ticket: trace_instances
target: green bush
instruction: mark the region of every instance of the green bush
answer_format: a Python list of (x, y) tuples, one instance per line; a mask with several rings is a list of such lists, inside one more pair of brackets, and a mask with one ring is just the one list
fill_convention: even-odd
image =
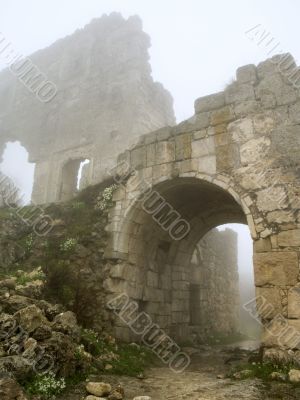
[(28, 394), (35, 395), (40, 395), (44, 399), (50, 399), (64, 391), (66, 387), (66, 383), (64, 378), (57, 378), (53, 372), (50, 372), (46, 375), (35, 375), (30, 382), (25, 383), (25, 389)]
[(131, 376), (137, 376), (143, 372), (147, 366), (151, 365), (154, 359), (153, 353), (145, 347), (133, 344), (118, 343), (110, 336), (104, 338), (95, 332), (89, 329), (84, 329), (82, 332), (82, 341), (87, 351), (107, 364), (111, 365), (112, 368), (108, 370), (108, 373)]

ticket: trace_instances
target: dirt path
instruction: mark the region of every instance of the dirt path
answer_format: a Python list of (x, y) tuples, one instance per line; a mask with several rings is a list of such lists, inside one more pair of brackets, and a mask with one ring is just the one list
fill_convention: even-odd
[[(139, 379), (128, 377), (106, 376), (96, 376), (94, 380), (100, 380), (112, 383), (114, 385), (120, 383), (125, 390), (126, 396), (126, 400), (132, 400), (135, 396), (142, 395), (150, 396), (154, 400), (265, 400), (300, 400), (300, 388), (294, 389), (288, 384), (275, 382), (267, 385), (257, 379), (238, 381), (217, 377), (226, 373), (234, 363), (238, 363), (242, 361), (244, 356), (248, 356), (241, 351), (233, 352), (225, 348), (204, 349), (199, 350), (188, 349), (191, 353), (192, 362), (190, 366), (184, 373), (176, 374), (166, 367), (157, 367), (147, 370), (145, 379)], [(83, 398), (84, 390), (83, 383), (77, 390), (69, 395), (64, 396), (64, 400), (78, 400)]]

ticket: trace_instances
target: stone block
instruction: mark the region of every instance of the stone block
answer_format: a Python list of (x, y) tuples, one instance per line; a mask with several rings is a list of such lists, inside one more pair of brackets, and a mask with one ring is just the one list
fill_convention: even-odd
[(216, 156), (214, 155), (209, 155), (211, 156), (207, 156), (201, 157), (199, 159), (198, 170), (199, 172), (206, 173), (212, 175), (216, 173)]
[(228, 132), (231, 136), (233, 141), (238, 142), (244, 142), (249, 140), (253, 138), (254, 134), (253, 123), (251, 119), (249, 118), (243, 118), (245, 119), (240, 119), (230, 123), (227, 128)]
[(194, 105), (195, 107), (195, 112), (198, 113), (202, 112), (209, 111), (222, 107), (225, 105), (225, 99), (224, 92), (220, 92), (214, 94), (202, 97), (196, 100)]
[(131, 166), (133, 169), (137, 168), (141, 168), (146, 167), (146, 154), (145, 147), (143, 146), (136, 149), (133, 149), (130, 153)]
[(236, 74), (236, 78), (239, 83), (255, 83), (257, 80), (256, 68), (255, 65), (251, 64), (250, 65), (246, 65), (237, 69)]
[(289, 318), (293, 318), (300, 319), (300, 284), (298, 283), (295, 287), (291, 288), (288, 293), (288, 316)]
[(254, 257), (255, 284), (258, 286), (272, 285), (279, 286), (293, 286), (297, 283), (297, 279), (299, 271), (298, 262), (298, 257), (296, 252), (266, 252), (264, 253), (255, 253), (253, 259)]
[(264, 346), (269, 347), (286, 347), (292, 349), (300, 349), (300, 320), (286, 319), (281, 316), (278, 316), (273, 319), (264, 330), (262, 337), (262, 341)]
[(267, 239), (261, 239), (254, 241), (254, 248), (255, 252), (259, 253), (264, 252), (268, 252), (272, 250), (271, 242), (270, 238), (265, 238)]
[(161, 164), (174, 161), (175, 159), (175, 146), (174, 142), (170, 141), (164, 141), (160, 142), (156, 142), (156, 164)]
[(261, 108), (261, 106), (259, 102), (255, 100), (247, 100), (242, 102), (234, 104), (234, 112), (236, 116), (236, 117), (240, 118), (241, 117), (247, 116), (254, 113), (259, 112)]
[[(297, 229), (293, 230), (283, 231), (278, 234), (278, 245), (281, 246), (286, 247), (290, 246), (295, 247), (300, 247), (300, 229)], [(292, 219), (292, 216), (289, 217)]]
[(266, 76), (259, 84), (256, 88), (256, 95), (258, 99), (262, 98), (266, 93), (270, 93), (274, 95), (276, 100), (277, 105), (283, 105), (292, 103), (297, 101), (297, 93), (295, 89), (289, 84), (285, 83), (279, 71), (274, 73)]
[(151, 143), (146, 146), (146, 162), (148, 167), (155, 165), (156, 159), (156, 143)]
[(193, 130), (199, 130), (205, 128), (206, 128), (209, 126), (210, 118), (210, 112), (201, 112), (192, 117), (189, 121), (191, 121), (193, 128)]
[(175, 154), (176, 160), (182, 160), (191, 158), (191, 134), (187, 133), (188, 134), (180, 135), (175, 137)]
[(280, 292), (280, 288), (262, 288), (258, 287), (257, 289), (256, 287), (257, 309), (259, 316), (263, 319), (272, 319), (277, 315), (282, 313), (282, 308)]
[(219, 109), (212, 112), (211, 115), (210, 122), (212, 126), (223, 124), (227, 123), (234, 120), (235, 117), (233, 111), (230, 106), (226, 106), (224, 107)]
[(207, 156), (215, 153), (215, 145), (213, 137), (210, 137), (195, 141), (192, 142), (192, 157), (194, 158), (198, 157)]
[(252, 85), (248, 83), (243, 83), (241, 84), (237, 82), (234, 82), (234, 83), (228, 86), (225, 91), (225, 98), (226, 104), (239, 103), (246, 100), (255, 100), (255, 95), (254, 90)]
[(237, 145), (233, 143), (227, 145), (219, 146), (216, 149), (217, 170), (218, 172), (225, 171), (231, 169), (235, 167), (239, 167), (240, 163), (240, 160), (239, 149)]
[(229, 144), (231, 138), (230, 137), (228, 133), (222, 133), (214, 136), (216, 146), (223, 146)]

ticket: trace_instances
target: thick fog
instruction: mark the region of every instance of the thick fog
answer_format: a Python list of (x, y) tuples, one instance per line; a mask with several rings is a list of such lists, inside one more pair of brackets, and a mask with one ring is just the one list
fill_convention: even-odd
[[(150, 51), (150, 60), (154, 79), (162, 83), (173, 95), (177, 123), (193, 115), (193, 105), (196, 98), (222, 90), (234, 78), (236, 69), (240, 66), (251, 63), (256, 64), (276, 53), (291, 52), (299, 66), (300, 54), (299, 40), (300, 32), (299, 16), (300, 12), (300, 2), (296, 0), (229, 0), (225, 1), (173, 0), (156, 1), (136, 0), (47, 0), (43, 1), (33, 0), (20, 1), (14, 0), (1, 0), (0, 31), (13, 45), (17, 52), (28, 55), (81, 28), (92, 19), (99, 17), (104, 13), (119, 11), (126, 17), (137, 14), (142, 18), (144, 30), (150, 35), (152, 44)], [(25, 196), (25, 200), (29, 200), (32, 183), (34, 167), (26, 162), (27, 152), (19, 146), (8, 144), (1, 167), (2, 171), (13, 177)], [(240, 274), (244, 282), (253, 282), (251, 241), (247, 227), (233, 226), (239, 234), (239, 258)], [(259, 44), (248, 32), (259, 25), (277, 47), (275, 53), (270, 53), (271, 48)], [(0, 68), (6, 64), (0, 59)]]

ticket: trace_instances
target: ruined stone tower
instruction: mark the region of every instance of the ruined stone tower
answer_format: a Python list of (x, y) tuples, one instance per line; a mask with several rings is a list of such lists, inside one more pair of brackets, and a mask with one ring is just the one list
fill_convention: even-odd
[[(29, 153), (29, 161), (36, 163), (33, 193), (33, 200), (37, 203), (65, 200), (71, 197), (74, 193), (79, 166), (82, 160), (88, 159), (91, 163), (84, 170), (85, 185), (100, 182), (105, 176), (105, 170), (114, 164), (114, 160), (119, 153), (135, 143), (138, 136), (158, 128), (175, 123), (171, 96), (160, 83), (154, 82), (151, 76), (148, 49), (150, 45), (149, 37), (142, 31), (142, 24), (139, 17), (131, 17), (126, 21), (120, 14), (114, 13), (94, 20), (82, 29), (42, 50), (33, 54), (29, 59), (57, 86), (57, 94), (52, 100), (46, 103), (41, 102), (7, 69), (0, 74), (0, 158), (8, 141), (20, 141)], [(34, 70), (24, 68), (21, 77), (34, 85)]]

